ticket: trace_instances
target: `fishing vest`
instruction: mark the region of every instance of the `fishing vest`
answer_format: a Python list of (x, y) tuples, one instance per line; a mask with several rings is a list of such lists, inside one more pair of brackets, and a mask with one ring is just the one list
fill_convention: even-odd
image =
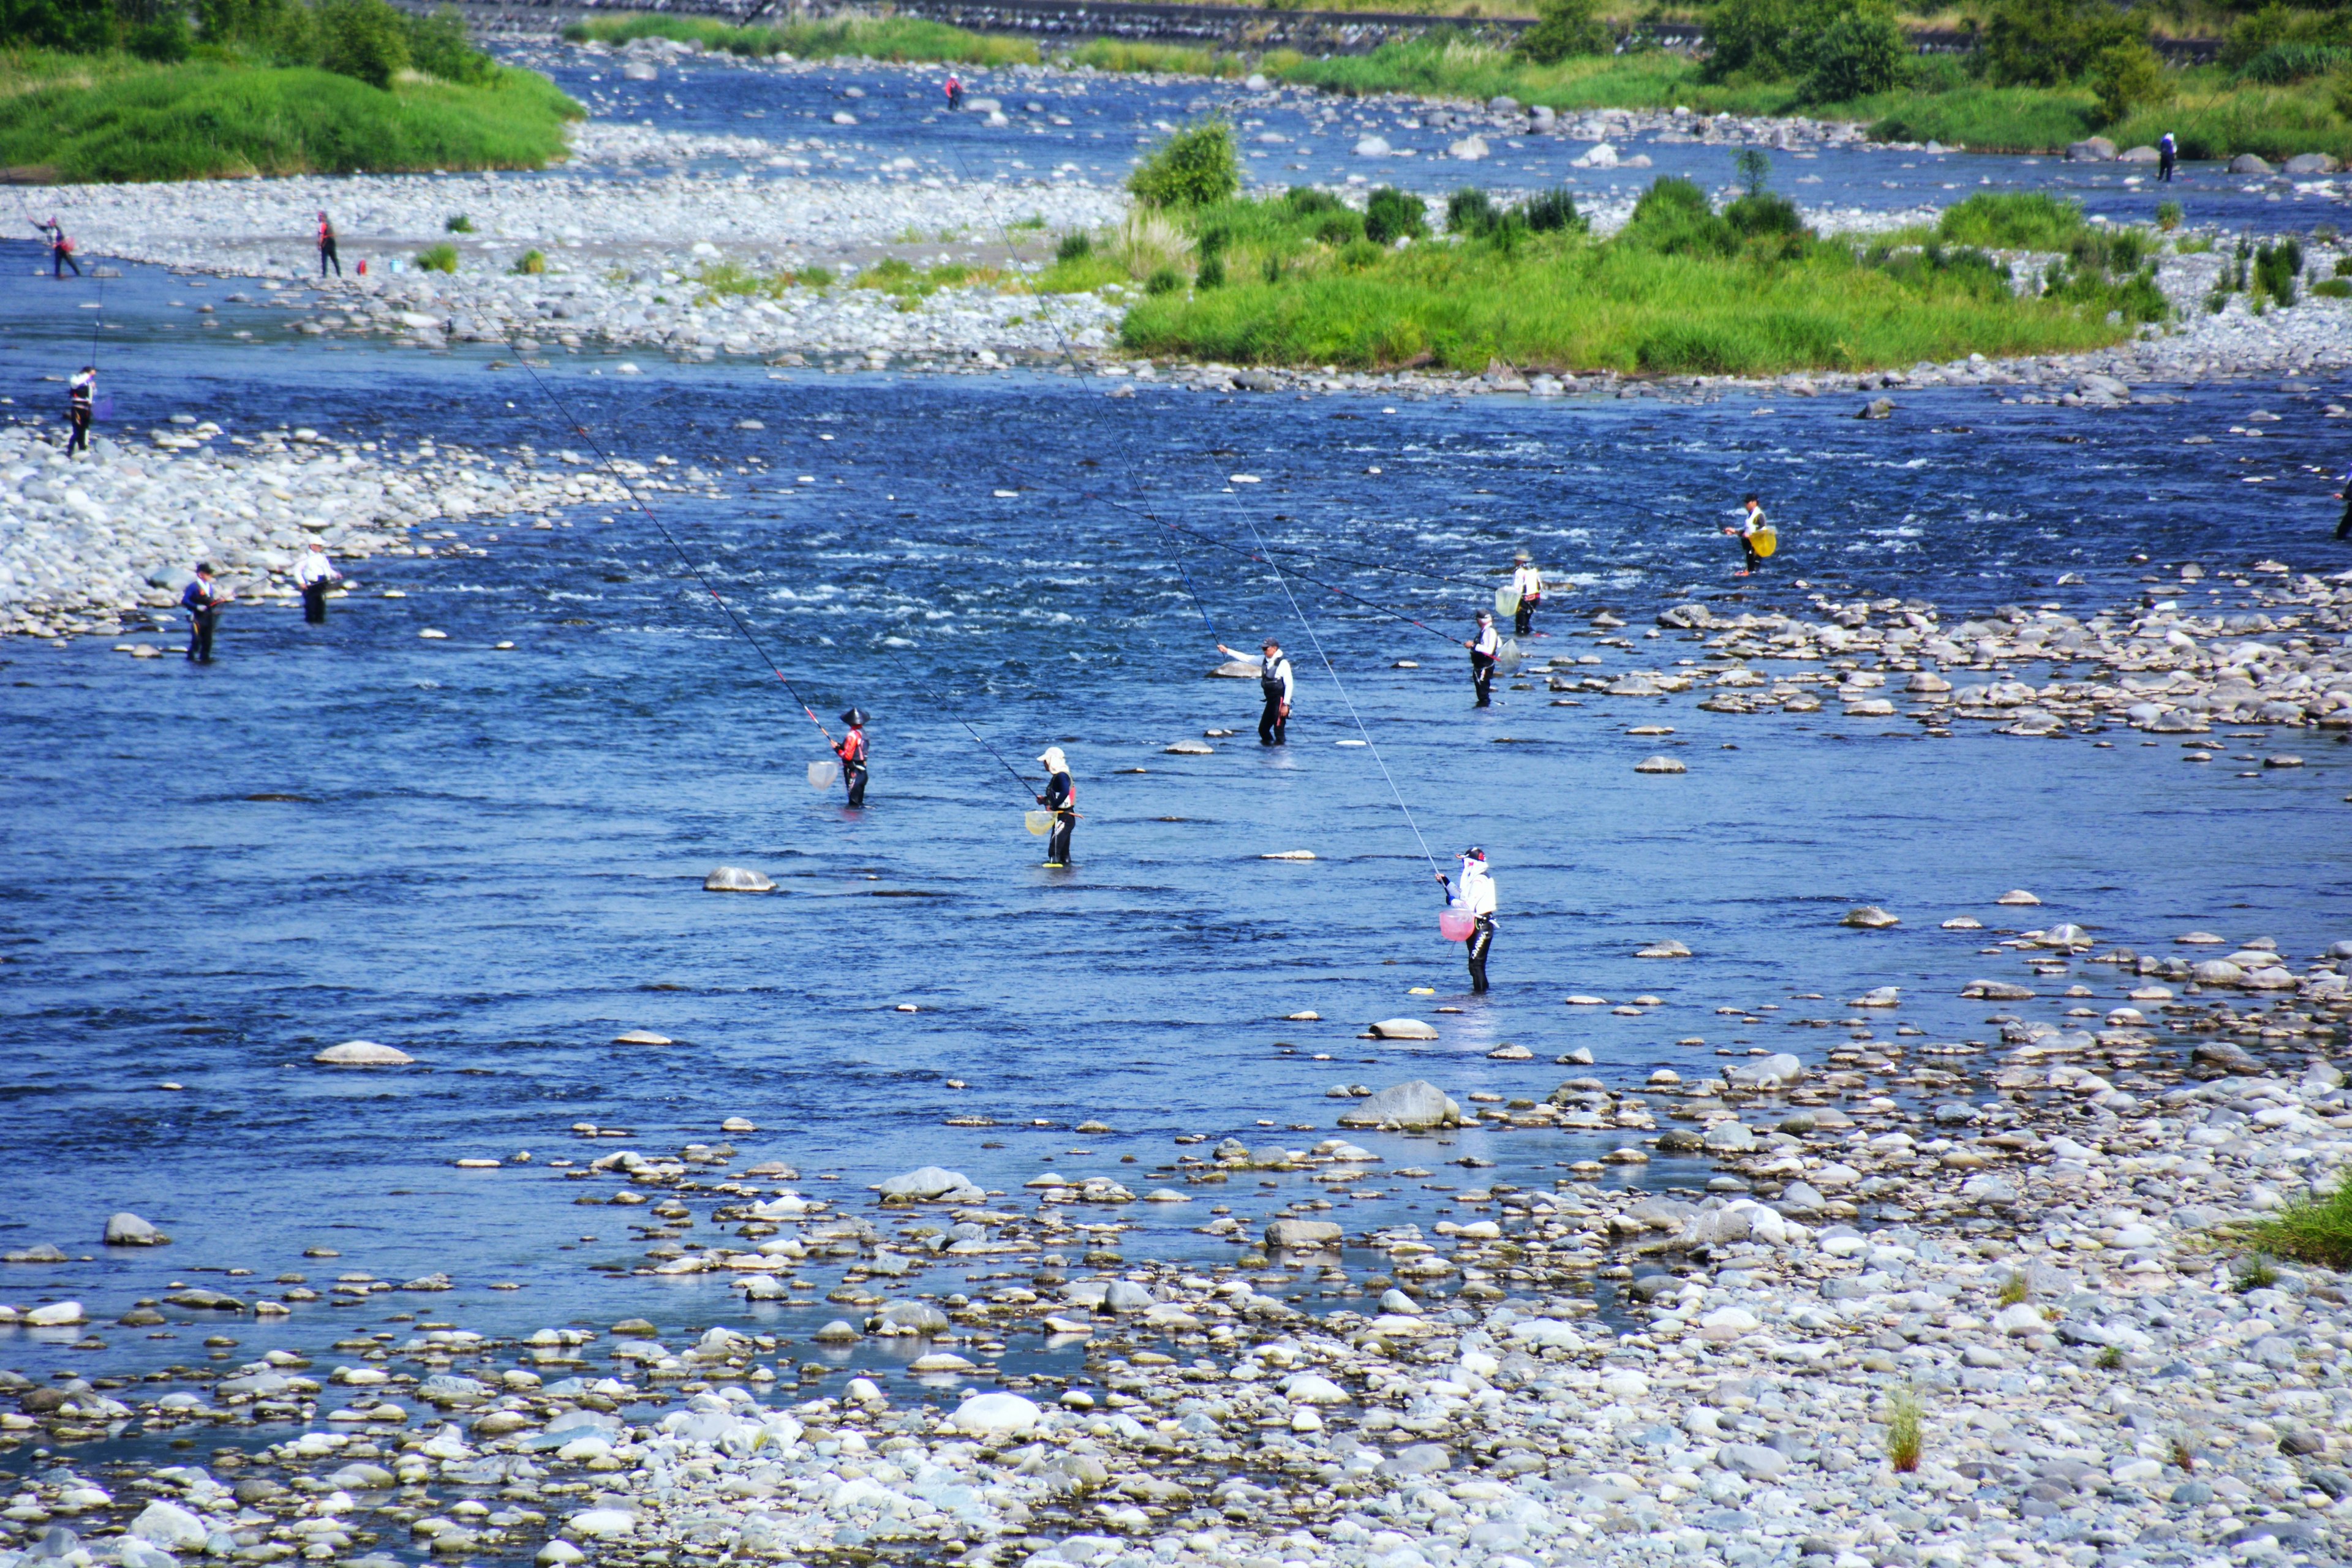
[(1270, 663), (1263, 663), (1260, 679), (1262, 691), (1265, 699), (1270, 701), (1280, 701), (1286, 697), (1286, 683), (1276, 671), (1278, 667)]

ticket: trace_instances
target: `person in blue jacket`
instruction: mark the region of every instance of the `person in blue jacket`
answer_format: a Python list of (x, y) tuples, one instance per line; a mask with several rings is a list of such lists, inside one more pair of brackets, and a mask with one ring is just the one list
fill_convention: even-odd
[(207, 664), (213, 662), (213, 646), (217, 615), (229, 597), (226, 591), (215, 587), (214, 571), (210, 563), (199, 563), (195, 568), (195, 576), (184, 588), (179, 603), (191, 616), (191, 632), (186, 656), (188, 661)]

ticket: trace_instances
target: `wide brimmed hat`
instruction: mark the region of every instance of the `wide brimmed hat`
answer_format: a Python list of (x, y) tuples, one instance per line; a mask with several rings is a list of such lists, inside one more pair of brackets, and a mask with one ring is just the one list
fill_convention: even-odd
[(868, 721), (869, 716), (865, 714), (861, 710), (853, 707), (840, 714), (841, 721), (853, 727), (860, 727)]

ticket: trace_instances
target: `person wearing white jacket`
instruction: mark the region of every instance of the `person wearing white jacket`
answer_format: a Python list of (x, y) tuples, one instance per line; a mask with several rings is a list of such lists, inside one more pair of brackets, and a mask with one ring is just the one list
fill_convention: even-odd
[(306, 624), (323, 625), (326, 620), (326, 595), (331, 584), (342, 580), (326, 554), (322, 542), (310, 540), (294, 571), (295, 581), (302, 595)]
[[(1257, 729), (1262, 746), (1286, 745), (1286, 729), (1295, 693), (1295, 679), (1292, 667), (1275, 638), (1268, 637), (1264, 643), (1259, 679), (1265, 702)], [(1219, 650), (1234, 659), (1245, 656), (1220, 643)]]
[(1540, 573), (1526, 551), (1517, 553), (1511, 588), (1517, 600), (1515, 614), (1515, 635), (1523, 637), (1530, 635), (1532, 613), (1540, 604), (1544, 589)]
[(1495, 930), (1496, 888), (1482, 847), (1471, 847), (1460, 855), (1461, 880), (1458, 889), (1441, 872), (1434, 875), (1446, 889), (1448, 903), (1472, 915), (1475, 928), (1465, 944), (1465, 955), (1474, 994), (1484, 994), (1488, 989), (1486, 964)]

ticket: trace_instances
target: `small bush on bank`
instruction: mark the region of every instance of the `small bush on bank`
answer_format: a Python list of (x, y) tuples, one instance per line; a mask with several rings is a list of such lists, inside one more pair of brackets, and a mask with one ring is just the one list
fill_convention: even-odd
[(1238, 157), (1231, 128), (1221, 121), (1213, 121), (1179, 132), (1151, 154), (1129, 180), (1129, 188), (1141, 202), (1153, 206), (1203, 206), (1225, 200), (1239, 188)]
[(1373, 191), (1369, 198), (1363, 223), (1364, 237), (1373, 244), (1387, 246), (1401, 238), (1420, 238), (1428, 235), (1427, 210), (1421, 198), (1385, 185)]
[(1994, 85), (2062, 87), (2084, 76), (2105, 51), (2119, 45), (2146, 44), (2147, 24), (2145, 16), (2122, 10), (2104, 0), (1999, 0), (1985, 25), (1982, 46), (1988, 78)]
[(1537, 22), (1519, 36), (1512, 52), (1515, 58), (1540, 65), (1554, 65), (1573, 57), (1609, 55), (1615, 48), (1615, 38), (1611, 29), (1597, 18), (1595, 0), (1538, 0)]
[(1864, 9), (1842, 15), (1820, 33), (1811, 45), (1811, 68), (1805, 79), (1802, 96), (1808, 103), (1844, 102), (1890, 90), (1904, 82), (1908, 64), (1915, 57), (1909, 40), (1893, 16), (1882, 11)]
[(547, 269), (546, 258), (543, 252), (532, 247), (517, 259), (510, 270), (516, 276), (533, 276), (543, 275)]
[(2080, 205), (2039, 193), (2003, 193), (1975, 195), (1944, 211), (1937, 231), (1947, 242), (2000, 249), (2063, 250), (2086, 227)]
[(2118, 124), (2137, 110), (2168, 102), (2175, 92), (2172, 80), (2154, 49), (2142, 40), (2111, 46), (2098, 56), (2088, 79), (2098, 100), (2102, 123)]
[(413, 259), (412, 265), (415, 269), (453, 274), (458, 269), (459, 254), (454, 246), (445, 242), (437, 244), (417, 253)]

